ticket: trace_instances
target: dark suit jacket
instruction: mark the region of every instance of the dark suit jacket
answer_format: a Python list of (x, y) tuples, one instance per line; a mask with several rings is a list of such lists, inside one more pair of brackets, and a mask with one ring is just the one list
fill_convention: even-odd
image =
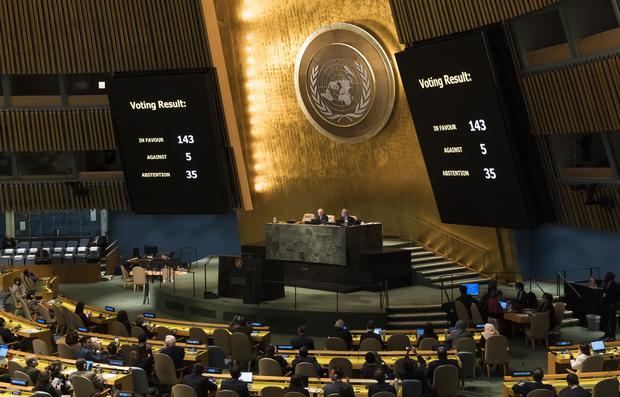
[(294, 337), (290, 340), (290, 344), (292, 345), (294, 349), (298, 349), (303, 346), (307, 346), (309, 350), (315, 350), (314, 342), (313, 339), (309, 338), (309, 337), (304, 335), (304, 336), (299, 335)]
[(426, 379), (428, 380), (429, 384), (432, 384), (433, 380), (433, 374), (435, 369), (442, 365), (453, 365), (459, 368), (459, 364), (457, 360), (452, 359), (440, 360), (439, 359), (434, 361), (430, 362), (426, 370)]
[(344, 329), (335, 327), (335, 332), (334, 330), (333, 335), (330, 335), (330, 336), (342, 338), (346, 342), (349, 349), (351, 349), (352, 343), (352, 337), (349, 331)]
[(198, 397), (207, 396), (208, 392), (217, 391), (217, 386), (202, 375), (189, 374), (189, 375), (184, 376), (181, 383), (190, 386), (195, 390)]
[(368, 390), (368, 397), (372, 397), (375, 393), (382, 392), (390, 392), (396, 395), (396, 390), (394, 386), (386, 383), (375, 383), (377, 384), (373, 384), (369, 385)]
[(465, 295), (462, 295), (456, 298), (457, 299), (455, 300), (460, 302), (465, 306), (471, 316), (471, 305), (473, 304), (477, 304), (477, 303), (476, 299), (472, 296), (468, 294)]
[(539, 389), (543, 389), (554, 390), (552, 385), (548, 384), (544, 384), (541, 382), (527, 382), (523, 383), (519, 383), (513, 386), (513, 391), (522, 395), (527, 396), (531, 391)]
[(2, 327), (0, 327), (0, 335), (4, 341), (6, 343), (10, 343), (15, 341), (16, 339), (16, 337), (12, 334), (13, 333), (6, 328)]
[(526, 307), (528, 302), (527, 299), (527, 293), (524, 289), (523, 291), (518, 291), (517, 294), (516, 301), (515, 299), (516, 304), (517, 304), (523, 307)]
[(328, 397), (331, 394), (337, 393), (342, 397), (355, 397), (354, 391), (351, 385), (339, 380), (326, 385), (323, 390), (324, 392), (324, 397)]
[(99, 356), (93, 351), (82, 346), (79, 346), (75, 351), (76, 360), (82, 358), (88, 361), (100, 362), (101, 356)]
[(590, 395), (587, 391), (580, 386), (578, 386), (572, 389), (568, 389), (564, 392), (562, 393), (562, 397), (589, 397)]
[(176, 370), (184, 366), (184, 360), (185, 352), (183, 348), (178, 346), (169, 346), (171, 347), (166, 347), (160, 350), (160, 354), (161, 353), (165, 354), (171, 357), (175, 365)]
[(344, 217), (339, 218), (339, 222), (338, 223), (343, 226), (352, 226), (356, 225), (356, 221), (357, 222), (354, 218), (349, 216), (349, 217), (345, 219)]
[(38, 381), (39, 376), (41, 372), (36, 368), (27, 366), (22, 371), (28, 375), (31, 379), (34, 385), (36, 385)]
[(220, 389), (223, 390), (231, 390), (236, 392), (241, 397), (250, 397), (249, 391), (246, 383), (237, 379), (231, 379), (226, 381), (222, 382)]
[(324, 216), (320, 217), (317, 215), (315, 219), (318, 219), (319, 224), (327, 224), (329, 221), (329, 219), (327, 215), (322, 215)]

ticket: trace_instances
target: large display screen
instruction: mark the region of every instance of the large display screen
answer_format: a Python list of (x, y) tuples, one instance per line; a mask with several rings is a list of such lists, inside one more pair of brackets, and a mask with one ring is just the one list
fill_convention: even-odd
[(233, 181), (230, 155), (219, 104), (219, 96), (214, 69), (194, 72), (168, 73), (116, 74), (112, 79), (109, 94), (112, 116), (121, 154), (132, 210), (137, 213), (154, 214), (194, 214), (225, 213), (230, 211), (233, 205)]
[(442, 221), (448, 223), (513, 228), (529, 228), (538, 223), (536, 188), (529, 182), (530, 172), (526, 163), (521, 161), (520, 156), (537, 156), (534, 146), (518, 144), (528, 139), (529, 134), (526, 114), (519, 93), (515, 97), (516, 77), (503, 31), (495, 29), (476, 32), (418, 45), (397, 54), (396, 57), (429, 176)]

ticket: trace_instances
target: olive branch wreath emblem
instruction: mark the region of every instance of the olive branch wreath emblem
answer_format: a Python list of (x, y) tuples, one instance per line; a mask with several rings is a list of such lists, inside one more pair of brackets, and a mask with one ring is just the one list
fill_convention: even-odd
[[(319, 65), (316, 65), (312, 68), (310, 76), (310, 84), (311, 98), (318, 111), (327, 119), (331, 121), (335, 121), (339, 123), (344, 119), (350, 121), (363, 117), (370, 104), (371, 88), (369, 72), (363, 65), (356, 61), (354, 61), (354, 67), (358, 72), (362, 81), (362, 95), (353, 112), (344, 114), (334, 113), (324, 102), (318, 90), (318, 77)], [(352, 76), (350, 69), (345, 64), (344, 67), (348, 74)]]

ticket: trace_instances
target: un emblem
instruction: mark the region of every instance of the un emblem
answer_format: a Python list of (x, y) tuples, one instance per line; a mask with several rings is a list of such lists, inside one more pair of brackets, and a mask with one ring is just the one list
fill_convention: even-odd
[(297, 98), (305, 115), (317, 130), (331, 138), (345, 142), (354, 143), (370, 138), (382, 130), (391, 115), (395, 97), (394, 77), (389, 58), (381, 46), (371, 34), (357, 26), (343, 23), (339, 23), (323, 27), (310, 35), (300, 50), (295, 67), (295, 86)]

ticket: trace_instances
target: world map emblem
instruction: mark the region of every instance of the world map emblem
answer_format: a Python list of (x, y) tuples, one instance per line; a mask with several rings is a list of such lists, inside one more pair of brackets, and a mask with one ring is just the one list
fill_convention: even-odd
[(381, 46), (371, 34), (356, 25), (340, 23), (321, 28), (308, 37), (298, 56), (295, 71), (295, 87), (298, 101), (304, 113), (313, 126), (320, 132), (339, 141), (353, 143), (362, 141), (376, 135), (383, 128), (390, 117), (394, 102), (394, 77), (389, 59)]

